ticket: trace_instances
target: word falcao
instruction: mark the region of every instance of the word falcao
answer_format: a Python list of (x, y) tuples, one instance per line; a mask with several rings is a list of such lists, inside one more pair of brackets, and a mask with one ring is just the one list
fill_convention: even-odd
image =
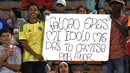
[[(76, 19), (72, 18), (62, 18), (64, 17), (60, 18), (62, 17), (56, 17), (54, 16), (50, 18), (50, 22), (49, 23), (52, 30), (57, 30), (55, 29), (61, 30), (76, 29), (76, 30), (81, 28), (79, 27), (82, 25), (80, 21), (81, 21), (81, 20), (74, 18)], [(108, 28), (108, 24), (106, 23), (107, 21), (108, 20), (104, 18), (100, 19), (92, 18), (90, 17), (85, 19), (83, 25), (84, 23), (84, 29), (91, 29), (89, 28), (102, 29), (107, 30)]]

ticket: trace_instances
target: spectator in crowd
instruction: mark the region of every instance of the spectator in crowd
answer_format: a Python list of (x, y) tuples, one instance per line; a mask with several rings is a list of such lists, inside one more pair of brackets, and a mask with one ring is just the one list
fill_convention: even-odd
[(21, 12), (16, 8), (11, 8), (9, 15), (9, 20), (8, 18), (7, 22), (10, 28), (12, 28), (14, 37), (12, 37), (12, 44), (14, 44), (18, 45), (18, 39), (17, 41), (18, 37), (18, 34), (20, 25), (24, 23), (25, 22), (26, 22), (24, 18), (21, 17)]
[(104, 9), (106, 14), (110, 14), (112, 9), (111, 10), (110, 2), (109, 1), (105, 1), (104, 4)]
[(67, 62), (63, 62), (65, 61), (61, 62), (60, 63), (58, 67), (58, 73), (73, 73), (70, 67)]
[(98, 10), (98, 14), (105, 14), (105, 9), (103, 8), (99, 8)]
[(21, 60), (21, 50), (16, 46), (10, 43), (11, 41), (12, 33), (8, 28), (4, 28), (0, 30), (0, 38), (2, 42), (2, 45), (0, 47), (0, 73), (18, 73), (16, 72), (20, 70)]
[(76, 9), (77, 14), (88, 14), (88, 10), (86, 6), (85, 5), (81, 5), (76, 8), (77, 10)]
[(95, 9), (96, 3), (96, 1), (94, 0), (86, 0), (86, 7), (88, 7), (90, 15), (91, 14), (97, 14), (97, 10)]
[(65, 11), (66, 3), (66, 1), (64, 0), (57, 0), (56, 5), (56, 11), (51, 12), (54, 13), (64, 13), (65, 14), (69, 12)]
[(126, 44), (124, 43), (126, 43), (125, 39), (127, 35), (126, 36), (127, 31), (125, 31), (128, 23), (128, 17), (121, 14), (121, 9), (123, 5), (123, 1), (121, 0), (112, 0), (111, 3), (112, 10), (111, 15), (112, 20), (111, 31), (110, 46), (110, 51), (109, 60), (104, 62), (103, 63), (103, 73), (114, 73), (114, 70), (117, 73), (128, 73), (128, 61), (125, 55), (126, 55), (126, 46), (125, 48)]
[(24, 23), (25, 21), (25, 19), (21, 17), (21, 12), (16, 8), (11, 8), (9, 15), (9, 20), (8, 18), (7, 22), (9, 25), (9, 27), (13, 28), (15, 31), (15, 29), (19, 29), (20, 25)]
[(21, 42), (24, 49), (23, 56), (23, 62), (21, 68), (22, 73), (46, 73), (45, 67), (46, 69), (46, 63), (43, 56), (42, 57), (43, 44), (44, 28), (44, 24), (45, 26), (44, 22), (39, 19), (38, 16), (40, 13), (39, 8), (38, 10), (38, 5), (37, 5), (33, 3), (31, 3), (28, 8), (28, 18), (29, 18), (28, 22), (20, 26), (19, 39), (20, 43)]
[(6, 20), (2, 18), (0, 18), (0, 29), (7, 27), (8, 27), (8, 24)]

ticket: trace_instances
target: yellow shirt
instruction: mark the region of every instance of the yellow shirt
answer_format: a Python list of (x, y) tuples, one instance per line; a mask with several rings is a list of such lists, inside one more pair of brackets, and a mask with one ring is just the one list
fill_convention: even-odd
[[(25, 40), (26, 40), (28, 44), (33, 51), (38, 54), (42, 54), (43, 43), (44, 29), (44, 24), (45, 26), (44, 22), (40, 21), (38, 21), (38, 22), (34, 24), (26, 23), (20, 26), (19, 39), (20, 41)], [(38, 61), (38, 59), (33, 56), (33, 55), (28, 52), (29, 51), (24, 50), (23, 58), (23, 62), (34, 61)]]

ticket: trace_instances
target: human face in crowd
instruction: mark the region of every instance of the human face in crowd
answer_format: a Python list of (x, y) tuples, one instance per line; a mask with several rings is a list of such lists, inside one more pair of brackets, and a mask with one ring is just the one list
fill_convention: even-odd
[(106, 11), (110, 11), (111, 13), (111, 7), (108, 2), (104, 2), (104, 10)]
[(15, 17), (15, 15), (12, 9), (11, 9), (9, 13), (9, 17), (11, 18)]
[(7, 32), (5, 33), (4, 33), (0, 36), (3, 43), (8, 44), (9, 44), (12, 37), (13, 36), (9, 33)]
[(111, 5), (112, 9), (112, 12), (120, 12), (121, 9), (123, 5), (122, 4), (117, 2), (113, 2)]
[(105, 10), (103, 9), (99, 9), (99, 14), (105, 14)]
[(30, 19), (34, 19), (39, 17), (38, 16), (40, 13), (36, 5), (32, 5), (29, 7), (28, 14)]
[(69, 68), (67, 63), (62, 63), (59, 65), (59, 69), (60, 73), (69, 73)]
[(65, 7), (65, 6), (59, 3), (57, 4), (56, 5), (56, 9), (58, 13), (64, 13)]
[(79, 9), (77, 13), (80, 14), (87, 14), (88, 13), (86, 9), (82, 7), (80, 8)]

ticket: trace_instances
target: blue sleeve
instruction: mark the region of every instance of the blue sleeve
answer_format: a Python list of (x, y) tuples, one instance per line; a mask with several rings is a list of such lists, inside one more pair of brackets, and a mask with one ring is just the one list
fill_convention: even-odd
[(6, 20), (1, 18), (0, 20), (3, 25), (3, 29), (5, 27), (8, 27), (8, 24)]

